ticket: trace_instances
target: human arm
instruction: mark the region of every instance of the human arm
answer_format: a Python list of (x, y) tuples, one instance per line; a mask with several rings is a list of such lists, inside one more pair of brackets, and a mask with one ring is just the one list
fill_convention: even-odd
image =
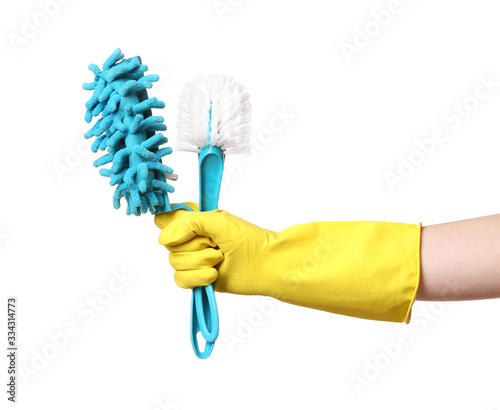
[(447, 223), (422, 227), (421, 259), (421, 275), (419, 288), (417, 294), (417, 299), (426, 301), (435, 300), (469, 300), (495, 298), (500, 297), (500, 215), (492, 215), (483, 217)]
[(215, 210), (208, 212), (197, 212), (175, 211), (156, 216), (155, 221), (162, 230), (159, 241), (170, 251), (169, 261), (175, 270), (174, 278), (177, 284), (184, 288), (203, 286), (213, 283), (215, 291), (249, 295), (271, 296), (288, 303), (335, 313), (368, 319), (401, 322), (408, 322), (418, 286), (420, 264), (420, 226), (400, 223), (358, 221), (318, 222), (293, 226), (281, 232), (276, 232), (261, 228), (224, 211)]

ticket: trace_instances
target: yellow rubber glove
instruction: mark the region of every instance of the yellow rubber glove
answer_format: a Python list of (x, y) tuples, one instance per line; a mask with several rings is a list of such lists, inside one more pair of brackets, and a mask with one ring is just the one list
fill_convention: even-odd
[[(240, 294), (270, 296), (292, 304), (360, 318), (408, 323), (419, 282), (420, 268), (420, 226), (401, 223), (379, 222), (319, 222), (293, 226), (279, 233), (260, 228), (224, 211), (190, 212), (181, 210), (156, 215), (155, 222), (161, 229), (160, 241), (170, 252), (170, 263), (176, 271), (174, 277), (177, 284), (185, 289), (214, 283), (215, 291)], [(197, 204), (187, 203), (197, 211)]]

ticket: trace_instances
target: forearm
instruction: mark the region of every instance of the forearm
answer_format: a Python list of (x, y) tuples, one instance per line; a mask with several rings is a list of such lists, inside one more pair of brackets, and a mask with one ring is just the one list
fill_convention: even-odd
[(422, 228), (421, 256), (421, 274), (420, 283), (417, 295), (417, 300), (469, 300), (495, 298), (500, 297), (500, 215), (493, 215), (484, 217), (448, 223), (429, 226)]

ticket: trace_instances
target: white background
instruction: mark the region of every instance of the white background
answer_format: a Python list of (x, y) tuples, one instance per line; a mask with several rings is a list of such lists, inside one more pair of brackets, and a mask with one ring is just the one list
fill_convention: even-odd
[[(232, 75), (246, 87), (253, 101), (254, 156), (229, 159), (233, 164), (221, 196), (220, 207), (269, 229), (280, 230), (301, 222), (323, 220), (382, 220), (431, 224), (499, 213), (500, 86), (476, 105), (474, 94), (480, 78), (500, 80), (500, 33), (498, 1), (461, 1), (401, 0), (387, 19), (388, 1), (216, 1), (66, 1), (47, 16), (38, 0), (1, 2), (1, 115), (0, 184), (0, 316), (6, 317), (7, 295), (18, 296), (18, 324), (19, 364), (26, 372), (19, 382), (17, 409), (26, 409), (272, 409), (402, 409), (499, 409), (499, 300), (456, 303), (415, 303), (411, 325), (365, 321), (273, 302), (273, 311), (265, 316), (255, 306), (267, 299), (218, 294), (221, 333), (212, 356), (203, 362), (193, 355), (189, 338), (190, 292), (176, 287), (166, 250), (157, 243), (159, 231), (151, 216), (129, 217), (111, 207), (113, 189), (91, 164), (96, 157), (81, 142), (88, 127), (83, 121), (84, 103), (90, 95), (80, 85), (93, 79), (86, 66), (92, 62), (100, 65), (117, 46), (129, 57), (139, 55), (162, 80), (149, 93), (165, 101), (166, 134), (174, 145), (177, 101), (181, 87), (195, 75), (214, 72)], [(167, 161), (180, 176), (172, 201), (197, 200), (197, 155), (176, 152)], [(440, 126), (449, 137), (423, 157), (410, 175), (391, 190), (384, 173), (398, 171), (398, 165)], [(100, 312), (89, 313), (88, 298), (104, 295), (115, 270), (134, 276)], [(473, 108), (461, 125), (445, 121), (443, 115), (465, 100)], [(9, 408), (6, 398), (7, 368), (4, 351), (0, 363), (0, 409)], [(285, 110), (294, 116), (273, 133), (268, 130), (277, 112)], [(349, 58), (341, 49), (356, 40), (359, 47)], [(0, 346), (6, 345), (6, 319), (1, 319)], [(62, 335), (68, 325), (76, 326), (79, 335), (69, 338)], [(400, 349), (393, 344), (406, 334), (410, 341)], [(25, 32), (33, 20), (39, 27), (35, 33)], [(58, 336), (61, 348), (53, 348), (53, 335)], [(392, 359), (384, 351), (384, 345), (392, 346)], [(374, 15), (386, 17), (383, 28)], [(359, 43), (365, 30), (370, 36)]]

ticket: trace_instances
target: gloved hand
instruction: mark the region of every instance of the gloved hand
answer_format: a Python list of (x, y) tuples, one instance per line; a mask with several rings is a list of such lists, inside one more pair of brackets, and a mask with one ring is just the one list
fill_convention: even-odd
[[(179, 210), (155, 216), (155, 223), (161, 228), (160, 241), (170, 252), (170, 263), (176, 271), (174, 277), (177, 284), (184, 288), (203, 286), (213, 283), (216, 291), (240, 294), (271, 296), (288, 303), (361, 318), (408, 323), (419, 282), (420, 268), (420, 226), (400, 223), (378, 222), (319, 222), (293, 226), (279, 233), (261, 228), (224, 211), (192, 212)], [(194, 209), (198, 211), (197, 204), (187, 203)]]

